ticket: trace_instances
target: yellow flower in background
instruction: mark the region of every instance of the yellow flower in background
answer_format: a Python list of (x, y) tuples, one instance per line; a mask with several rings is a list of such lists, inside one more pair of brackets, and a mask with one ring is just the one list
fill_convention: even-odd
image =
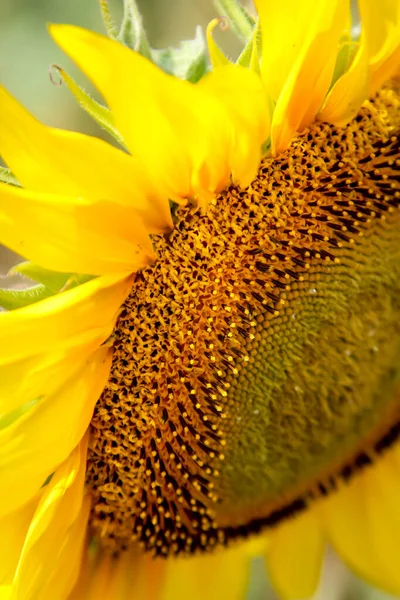
[(46, 127), (29, 114), (4, 88), (0, 88), (0, 155), (11, 171), (2, 170), (0, 188), (0, 242), (30, 261), (15, 268), (39, 283), (31, 294), (17, 294), (0, 317), (0, 598), (15, 600), (244, 598), (252, 556), (264, 555), (272, 583), (283, 598), (308, 598), (317, 586), (325, 545), (330, 542), (352, 569), (376, 585), (400, 595), (397, 549), (400, 521), (399, 371), (400, 363), (399, 124), (400, 6), (398, 0), (359, 0), (361, 32), (355, 37), (349, 2), (257, 0), (259, 20), (237, 65), (226, 59), (208, 32), (212, 70), (192, 82), (167, 73), (146, 57), (119, 42), (71, 25), (51, 25), (51, 36), (100, 91), (109, 108), (94, 106), (63, 70), (59, 70), (71, 91), (120, 142), (120, 148), (86, 135)]

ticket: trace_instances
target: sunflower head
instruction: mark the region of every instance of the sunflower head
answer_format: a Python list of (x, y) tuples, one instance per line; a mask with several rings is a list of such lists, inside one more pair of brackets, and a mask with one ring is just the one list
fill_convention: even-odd
[[(94, 102), (61, 67), (55, 67), (72, 94), (118, 143), (119, 147), (96, 138), (43, 126), (4, 89), (0, 87), (0, 152), (9, 168), (0, 172), (0, 241), (30, 261), (15, 268), (38, 283), (26, 292), (0, 293), (4, 306), (0, 364), (4, 377), (0, 456), (3, 463), (1, 514), (19, 529), (17, 549), (8, 562), (4, 580), (14, 598), (52, 597), (53, 585), (60, 585), (59, 599), (68, 598), (84, 561), (76, 593), (94, 588), (105, 572), (127, 572), (134, 558), (152, 566), (153, 558), (192, 557), (191, 561), (267, 529), (266, 550), (278, 589), (287, 595), (305, 596), (313, 589), (328, 527), (323, 510), (339, 525), (329, 535), (344, 547), (334, 501), (361, 480), (360, 470), (387, 456), (398, 435), (400, 342), (399, 147), (399, 8), (397, 0), (388, 0), (380, 7), (368, 0), (359, 0), (359, 20), (351, 18), (350, 3), (315, 0), (277, 3), (259, 0), (257, 22), (232, 0), (220, 0), (228, 17), (212, 22), (205, 33), (175, 49), (153, 51), (134, 2), (126, 2), (122, 28), (116, 30), (105, 2), (101, 2), (109, 38), (69, 25), (50, 25), (50, 34), (102, 93), (107, 106)], [(213, 39), (213, 30), (228, 18), (245, 43), (237, 63), (230, 61)], [(303, 573), (302, 547), (289, 532), (310, 543), (315, 565)], [(44, 584), (35, 561), (51, 554), (48, 583)], [(400, 589), (396, 569), (385, 568), (392, 589)], [(365, 574), (370, 564), (360, 553), (356, 567)], [(288, 565), (296, 565), (288, 578), (283, 577)], [(387, 581), (379, 571), (376, 581)]]

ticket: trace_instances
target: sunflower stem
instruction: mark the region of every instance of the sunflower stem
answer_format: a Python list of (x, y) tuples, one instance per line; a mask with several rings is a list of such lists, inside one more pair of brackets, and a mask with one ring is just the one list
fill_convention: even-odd
[(136, 0), (124, 0), (124, 14), (122, 24), (118, 36), (118, 40), (147, 58), (151, 59), (151, 51), (143, 25), (143, 21), (142, 16), (137, 5)]
[(232, 31), (241, 39), (246, 41), (251, 37), (255, 23), (253, 18), (244, 7), (239, 0), (214, 0), (215, 5), (220, 14), (229, 18)]

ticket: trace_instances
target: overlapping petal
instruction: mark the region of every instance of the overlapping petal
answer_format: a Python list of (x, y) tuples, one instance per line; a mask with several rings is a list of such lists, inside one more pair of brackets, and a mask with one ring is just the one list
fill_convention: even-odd
[(38, 356), (42, 353), (52, 352), (56, 350), (73, 348), (92, 340), (98, 340), (98, 346), (111, 334), (115, 319), (120, 306), (126, 297), (132, 285), (132, 277), (128, 276), (113, 275), (94, 279), (75, 288), (66, 291), (33, 305), (0, 315), (0, 364), (9, 364), (30, 356)]
[[(117, 127), (121, 132), (131, 152), (142, 164), (149, 177), (157, 179), (171, 198), (177, 201), (194, 196), (200, 198), (209, 196), (226, 184), (232, 168), (230, 162), (236, 137), (243, 132), (243, 119), (237, 119), (238, 110), (229, 111), (232, 103), (224, 103), (210, 86), (196, 85), (165, 74), (147, 59), (119, 44), (99, 35), (71, 26), (51, 26), (51, 33), (58, 44), (81, 68), (101, 92), (112, 110)], [(232, 70), (231, 88), (234, 92), (236, 81), (243, 82), (247, 75), (234, 75)], [(250, 76), (248, 103), (244, 106), (252, 106), (251, 92), (255, 88)]]
[(114, 557), (98, 549), (90, 549), (86, 552), (78, 581), (68, 600), (130, 600), (134, 599), (153, 600), (161, 600), (165, 573), (168, 567), (167, 561), (154, 560), (152, 556), (143, 553), (137, 548), (133, 548)]
[(350, 7), (348, 2), (337, 2), (310, 0), (301, 3), (295, 2), (264, 2), (260, 0), (256, 3), (260, 18), (263, 42), (261, 73), (268, 91), (276, 103), (271, 129), (271, 150), (274, 155), (282, 151), (289, 145), (293, 135), (311, 123), (319, 110), (330, 87), (334, 70), (340, 37), (348, 17)]
[(26, 535), (16, 571), (11, 587), (11, 600), (33, 600), (39, 597), (43, 600), (64, 600), (71, 590), (78, 575), (78, 568), (83, 550), (90, 501), (89, 497), (84, 498), (84, 482), (86, 467), (86, 452), (87, 440), (86, 437), (58, 468), (50, 482), (44, 488)]
[(0, 154), (24, 187), (36, 192), (65, 196), (85, 197), (89, 200), (98, 200), (109, 201), (110, 208), (119, 204), (135, 209), (140, 220), (150, 233), (163, 233), (172, 227), (168, 197), (156, 191), (151, 179), (145, 178), (136, 161), (124, 152), (99, 139), (78, 133), (46, 127), (38, 121), (14, 98), (0, 85), (0, 113), (2, 117), (2, 125), (0, 129)]
[(370, 82), (370, 72), (368, 64), (368, 50), (365, 33), (362, 31), (358, 44), (358, 48), (350, 67), (346, 72), (341, 75), (327, 95), (322, 107), (317, 116), (318, 120), (327, 121), (339, 127), (346, 125), (351, 119), (355, 117), (361, 106), (369, 94)]
[(398, 508), (400, 496), (400, 448), (398, 444), (370, 468), (366, 468), (364, 472), (357, 474), (352, 481), (322, 503), (321, 507), (327, 532), (331, 542), (341, 557), (354, 571), (374, 585), (386, 590), (396, 596), (400, 594), (400, 575), (398, 561), (398, 542), (400, 534), (400, 517)]
[[(215, 160), (210, 142), (219, 140), (220, 147), (230, 146), (231, 129), (227, 117), (223, 112), (221, 104), (189, 83), (165, 74), (151, 62), (120, 44), (104, 37), (76, 27), (68, 26), (51, 26), (50, 32), (58, 44), (78, 65), (99, 89), (113, 112), (117, 128), (122, 134), (130, 151), (142, 164), (148, 176), (158, 180), (170, 197), (178, 201), (196, 194), (192, 180), (206, 160)], [(207, 113), (207, 119), (200, 117)]]
[(2, 375), (0, 437), (0, 514), (7, 514), (31, 499), (46, 479), (79, 442), (88, 427), (95, 403), (107, 381), (111, 360), (111, 348), (102, 344), (111, 333), (117, 312), (129, 290), (131, 279), (114, 277), (97, 279), (38, 303), (0, 316), (0, 371)]
[(33, 499), (22, 507), (0, 519), (0, 590), (2, 585), (9, 585), (12, 583), (22, 550), (26, 536), (28, 530), (39, 501), (40, 496), (40, 492)]
[(95, 200), (38, 193), (0, 183), (0, 242), (21, 255), (49, 269), (66, 272), (87, 273), (97, 275), (120, 272), (131, 272), (150, 263), (154, 258), (152, 246), (142, 219), (133, 208), (107, 200), (99, 199)]
[(210, 600), (219, 600), (224, 597), (233, 600), (242, 600), (248, 584), (250, 557), (246, 552), (245, 545), (241, 544), (230, 549), (224, 549), (211, 554), (194, 557), (189, 560), (182, 558), (175, 559), (171, 558), (166, 571), (164, 583), (160, 600), (185, 600), (189, 596), (194, 600), (202, 600), (206, 598)]
[(359, 0), (359, 5), (362, 24), (366, 37), (366, 42), (368, 49), (371, 77), (369, 94), (372, 94), (388, 79), (400, 70), (400, 3), (396, 0), (383, 0), (379, 2), (375, 2), (370, 0)]
[(4, 515), (25, 503), (34, 495), (47, 478), (80, 441), (89, 425), (95, 405), (107, 381), (111, 364), (112, 353), (110, 348), (101, 347), (92, 354), (53, 394), (39, 402), (17, 420), (0, 431), (0, 515)]
[(6, 359), (0, 362), (0, 378), (1, 382), (0, 397), (0, 428), (4, 427), (26, 411), (43, 398), (48, 397), (67, 380), (98, 346), (101, 342), (97, 331), (94, 338), (70, 349), (56, 348), (48, 353), (35, 354), (10, 363)]
[(260, 163), (262, 144), (268, 139), (270, 132), (270, 119), (268, 99), (265, 88), (259, 76), (252, 71), (233, 65), (217, 68), (200, 81), (200, 85), (221, 99), (235, 122), (234, 127), (234, 136), (229, 163), (233, 178), (245, 186), (249, 185), (254, 178)]
[(324, 550), (324, 537), (319, 517), (313, 512), (308, 512), (288, 520), (270, 531), (268, 535), (269, 542), (266, 553), (267, 566), (273, 585), (283, 599), (299, 599), (311, 597), (315, 591), (319, 580)]

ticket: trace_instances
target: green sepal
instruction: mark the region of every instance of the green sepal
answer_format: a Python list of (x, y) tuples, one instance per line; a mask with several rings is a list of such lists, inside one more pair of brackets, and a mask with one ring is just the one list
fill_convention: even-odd
[(259, 21), (257, 21), (251, 36), (237, 60), (237, 64), (246, 68), (251, 68), (253, 60), (255, 55), (261, 58), (261, 31), (259, 25)]
[(331, 89), (338, 79), (346, 72), (347, 72), (353, 61), (355, 55), (359, 47), (359, 42), (352, 40), (350, 36), (347, 34), (341, 38), (334, 71), (330, 88)]
[(2, 414), (0, 416), (0, 430), (5, 428), (11, 425), (21, 417), (35, 406), (42, 398), (42, 396), (40, 396), (26, 403), (12, 411), (8, 413)]
[(114, 124), (113, 116), (110, 110), (95, 100), (82, 88), (75, 82), (73, 78), (58, 65), (52, 65), (52, 69), (55, 69), (72, 94), (81, 106), (89, 115), (96, 122), (122, 146), (124, 147), (124, 141)]
[(143, 20), (135, 0), (124, 0), (123, 18), (120, 30), (116, 39), (133, 50), (139, 53), (147, 58), (151, 59), (151, 50), (147, 38), (146, 32), (143, 25)]
[(252, 35), (255, 23), (254, 19), (243, 6), (239, 0), (214, 0), (214, 3), (220, 15), (228, 17), (231, 29), (241, 40), (247, 41)]
[(164, 72), (189, 81), (195, 83), (201, 79), (209, 70), (209, 63), (207, 47), (205, 37), (201, 27), (199, 25), (196, 29), (195, 38), (181, 41), (179, 47), (175, 48), (170, 47), (165, 49), (152, 49), (152, 59)]
[(87, 282), (95, 278), (96, 277), (92, 275), (82, 274), (72, 274), (69, 278), (64, 287), (63, 290), (64, 291), (74, 288)]
[(108, 0), (99, 0), (100, 9), (102, 14), (104, 24), (108, 35), (111, 39), (115, 40), (118, 34), (118, 30), (116, 26), (112, 17), (111, 12), (109, 8)]
[(16, 177), (11, 173), (10, 169), (3, 167), (0, 166), (0, 181), (4, 183), (16, 186), (21, 187), (21, 185), (18, 181)]
[(59, 292), (67, 283), (70, 278), (74, 275), (70, 273), (61, 273), (52, 271), (44, 268), (29, 261), (26, 261), (18, 264), (11, 268), (10, 274), (18, 273), (27, 277), (45, 286), (49, 291), (50, 295)]
[(46, 286), (39, 284), (35, 286), (21, 290), (6, 289), (0, 288), (0, 306), (9, 311), (16, 310), (14, 309), (22, 308), (35, 303), (47, 298), (53, 294)]

